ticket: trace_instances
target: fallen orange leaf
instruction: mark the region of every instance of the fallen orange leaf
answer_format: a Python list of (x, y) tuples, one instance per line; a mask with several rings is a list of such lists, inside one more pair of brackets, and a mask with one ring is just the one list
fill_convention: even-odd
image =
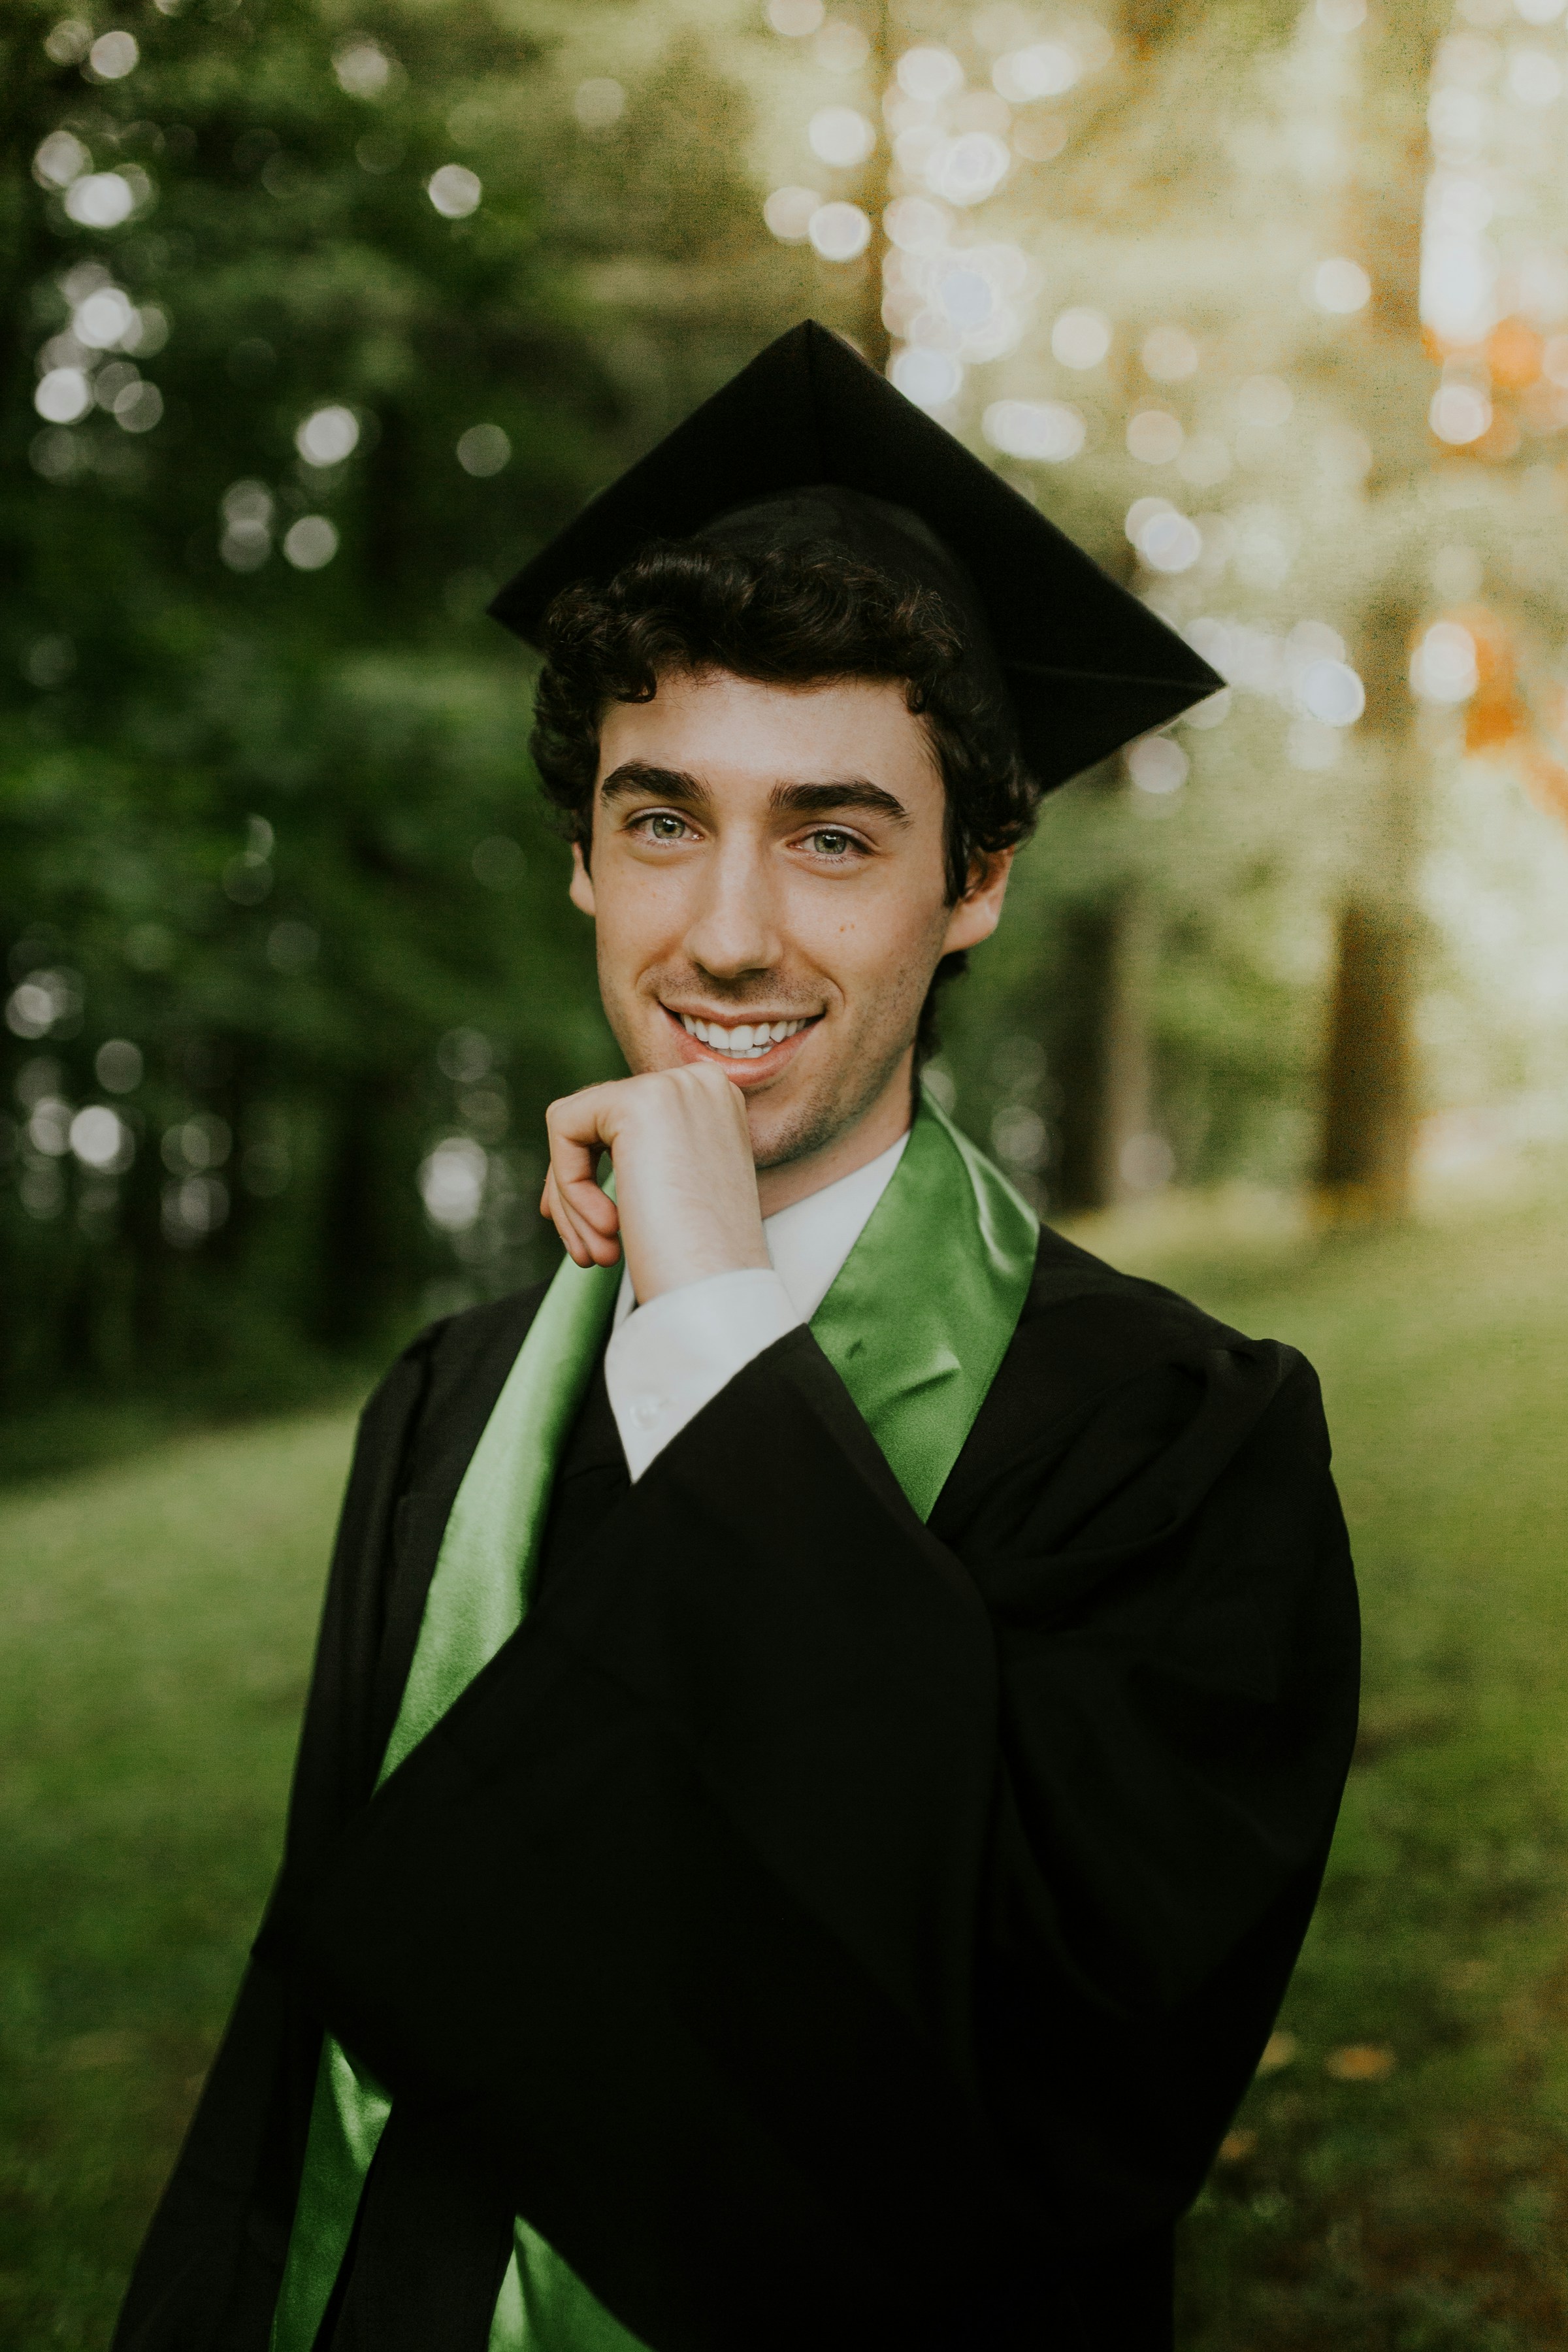
[(1385, 2046), (1361, 2044), (1342, 2047), (1330, 2053), (1325, 2062), (1326, 2071), (1336, 2080), (1351, 2083), (1374, 2082), (1384, 2080), (1394, 2071), (1396, 2062), (1394, 2051)]

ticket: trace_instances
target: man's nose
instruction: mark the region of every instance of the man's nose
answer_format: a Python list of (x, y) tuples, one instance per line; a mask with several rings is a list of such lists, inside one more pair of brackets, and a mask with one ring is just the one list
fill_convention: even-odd
[(718, 978), (733, 978), (773, 967), (780, 959), (781, 941), (765, 855), (758, 845), (739, 841), (722, 845), (708, 864), (700, 899), (683, 943), (692, 961)]

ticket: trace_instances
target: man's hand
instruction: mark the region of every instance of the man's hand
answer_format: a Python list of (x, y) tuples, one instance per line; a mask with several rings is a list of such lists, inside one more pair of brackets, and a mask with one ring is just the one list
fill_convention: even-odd
[[(697, 1064), (590, 1087), (552, 1103), (546, 1115), (552, 1160), (540, 1205), (578, 1265), (615, 1264), (622, 1242), (637, 1302), (720, 1273), (768, 1266), (747, 1119), (742, 1095), (721, 1068)], [(595, 1179), (600, 1153), (606, 1148), (613, 1157), (617, 1200), (611, 1202)]]

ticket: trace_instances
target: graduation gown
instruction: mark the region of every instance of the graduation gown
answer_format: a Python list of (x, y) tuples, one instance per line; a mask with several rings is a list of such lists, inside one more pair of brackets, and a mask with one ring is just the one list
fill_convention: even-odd
[(405, 1353), (365, 1409), (334, 1559), (279, 1884), (226, 2038), (125, 2301), (116, 2352), (264, 2352), (284, 2261), (323, 2024), (395, 2094), (321, 2346), (337, 2352), (481, 2352), (519, 2212), (652, 2352), (1159, 2352), (1171, 2342), (1170, 2226), (1194, 2195), (1266, 2039), (1314, 1902), (1354, 1733), (1357, 1639), (1353, 1582), (1315, 1377), (1289, 1348), (1247, 1339), (1155, 1286), (1119, 1275), (1047, 1231), (1013, 1341), (927, 1524), (921, 1525), (810, 1331), (795, 1330), (747, 1366), (630, 1486), (600, 1372), (560, 1462), (534, 1600), (519, 1631), (371, 1802), (452, 1499), (542, 1295), (536, 1290), (437, 1324)]

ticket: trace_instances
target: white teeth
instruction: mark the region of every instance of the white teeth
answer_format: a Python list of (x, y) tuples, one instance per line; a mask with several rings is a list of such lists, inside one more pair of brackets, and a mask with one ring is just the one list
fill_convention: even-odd
[(740, 1024), (731, 1029), (685, 1013), (679, 1016), (686, 1031), (711, 1050), (734, 1057), (757, 1058), (771, 1049), (772, 1045), (791, 1036), (807, 1024), (802, 1020), (782, 1020), (768, 1024)]

